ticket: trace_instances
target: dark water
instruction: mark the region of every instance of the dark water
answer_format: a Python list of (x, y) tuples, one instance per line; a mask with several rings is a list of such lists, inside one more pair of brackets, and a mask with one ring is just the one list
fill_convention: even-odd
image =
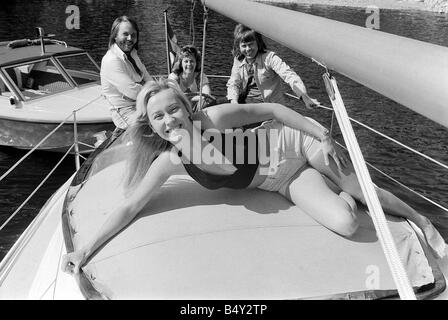
[[(151, 74), (166, 74), (166, 61), (163, 10), (167, 9), (171, 24), (181, 45), (190, 43), (192, 38), (190, 31), (190, 1), (183, 0), (119, 1), (54, 1), (22, 1), (3, 3), (0, 12), (0, 41), (35, 37), (34, 26), (44, 27), (47, 33), (55, 33), (58, 39), (86, 49), (98, 63), (106, 51), (110, 26), (117, 16), (125, 14), (136, 19), (140, 26), (140, 56)], [(350, 116), (355, 118), (444, 163), (448, 163), (448, 130), (378, 94), (342, 76), (337, 74), (340, 89)], [(358, 126), (353, 125), (366, 160), (396, 179), (448, 208), (448, 172), (373, 134)], [(0, 183), (0, 225), (20, 205), (59, 159), (61, 155), (45, 153), (37, 153), (27, 160), (9, 177)], [(423, 12), (381, 10), (380, 15), (380, 30), (448, 47), (448, 16)], [(229, 75), (232, 63), (231, 48), (234, 22), (214, 12), (209, 11), (205, 70), (206, 74)], [(0, 234), (0, 260), (49, 197), (74, 171), (74, 159), (69, 157), (42, 190), (37, 193), (25, 207)], [(321, 78), (322, 70), (308, 59), (268, 39), (267, 44), (301, 75), (308, 88), (310, 95), (317, 98), (326, 105), (330, 105)], [(372, 175), (378, 184), (392, 191), (431, 219), (448, 241), (448, 213), (424, 202), (372, 171)], [(365, 27), (366, 16), (365, 9), (357, 8), (293, 5), (285, 5), (287, 8)], [(25, 152), (8, 148), (0, 148), (0, 173), (4, 172), (22, 156)], [(67, 30), (65, 21), (70, 15), (65, 12), (68, 5), (77, 5), (80, 10), (80, 29)], [(291, 101), (292, 106), (302, 113), (316, 118), (326, 125), (330, 125), (330, 113), (320, 110), (309, 112)], [(202, 31), (202, 8), (196, 4), (194, 19), (196, 45), (201, 47)], [(213, 92), (218, 95), (225, 95), (225, 80), (213, 80)]]

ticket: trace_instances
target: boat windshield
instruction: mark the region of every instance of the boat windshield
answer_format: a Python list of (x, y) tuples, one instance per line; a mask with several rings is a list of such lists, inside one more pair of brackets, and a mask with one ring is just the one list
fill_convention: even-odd
[(2, 95), (10, 96), (11, 94), (12, 86), (21, 93), (25, 101), (58, 92), (67, 90), (72, 87), (65, 77), (61, 74), (59, 70), (49, 58), (44, 60), (34, 61), (31, 63), (2, 68), (4, 72), (5, 72), (10, 83), (5, 85), (4, 91), (2, 91)]
[(85, 53), (67, 56), (57, 57), (57, 59), (78, 86), (85, 84), (99, 81), (100, 79), (98, 66), (94, 63), (91, 57)]

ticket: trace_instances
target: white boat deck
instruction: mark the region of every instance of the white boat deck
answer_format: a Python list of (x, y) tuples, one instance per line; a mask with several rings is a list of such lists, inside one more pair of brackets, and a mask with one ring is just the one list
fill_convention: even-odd
[[(175, 176), (170, 179), (155, 199), (149, 203), (135, 221), (110, 241), (95, 255), (84, 269), (93, 286), (108, 298), (131, 299), (288, 299), (328, 296), (352, 292), (375, 290), (393, 290), (395, 286), (371, 220), (363, 211), (359, 212), (361, 226), (353, 238), (347, 240), (323, 227), (280, 195), (259, 190), (228, 190), (210, 191), (200, 186), (188, 176)], [(71, 214), (71, 226), (76, 232), (74, 239), (74, 248), (82, 246), (99, 227), (111, 211), (123, 198), (121, 174), (124, 170), (123, 163), (117, 163), (94, 175), (77, 194), (76, 199), (69, 207)], [(413, 285), (418, 286), (433, 282), (434, 278), (417, 236), (410, 225), (404, 220), (388, 217), (389, 224), (401, 257)]]
[[(352, 239), (346, 239), (324, 228), (279, 195), (258, 190), (235, 191), (231, 190), (210, 191), (203, 188), (186, 176), (175, 176), (162, 188), (162, 192), (147, 206), (133, 223), (104, 246), (85, 267), (84, 271), (92, 285), (107, 298), (118, 299), (287, 299), (335, 297), (342, 293), (395, 289), (394, 283), (370, 218), (364, 212), (359, 212), (361, 227)], [(75, 278), (60, 271), (61, 256), (65, 251), (60, 218), (68, 181), (49, 202), (47, 214), (41, 213), (16, 244), (16, 256), (8, 256), (2, 264), (9, 270), (1, 275), (0, 299), (84, 299)], [(100, 225), (110, 211), (123, 196), (120, 186), (124, 163), (118, 163), (101, 171), (85, 184), (70, 207), (73, 211), (72, 226), (77, 232), (74, 238), (75, 248), (83, 244)], [(431, 268), (424, 256), (425, 246), (421, 245), (410, 224), (402, 220), (388, 217), (388, 221), (401, 257), (413, 285), (420, 286), (434, 281)]]

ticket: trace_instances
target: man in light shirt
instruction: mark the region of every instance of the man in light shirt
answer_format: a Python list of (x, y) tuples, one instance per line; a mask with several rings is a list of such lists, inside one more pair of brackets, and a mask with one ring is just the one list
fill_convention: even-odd
[(134, 20), (125, 16), (121, 16), (114, 21), (112, 25), (109, 41), (109, 49), (102, 59), (101, 66), (101, 77), (102, 93), (109, 102), (111, 106), (111, 111), (112, 119), (117, 128), (125, 129), (132, 123), (132, 115), (135, 109), (136, 98), (143, 84), (152, 79), (145, 67), (138, 56), (137, 51), (138, 47), (139, 31), (137, 24)]

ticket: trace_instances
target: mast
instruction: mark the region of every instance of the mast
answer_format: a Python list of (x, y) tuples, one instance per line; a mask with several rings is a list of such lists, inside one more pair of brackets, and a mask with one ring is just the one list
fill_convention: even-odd
[(167, 74), (169, 75), (171, 72), (171, 65), (170, 52), (170, 48), (168, 36), (168, 32), (167, 13), (167, 9), (163, 11), (164, 15), (164, 19), (165, 31), (166, 49), (167, 65)]
[(248, 26), (277, 42), (293, 50), (322, 63), (328, 67), (381, 94), (448, 128), (448, 48), (383, 32), (273, 6), (242, 0), (202, 0), (203, 4), (219, 13)]

